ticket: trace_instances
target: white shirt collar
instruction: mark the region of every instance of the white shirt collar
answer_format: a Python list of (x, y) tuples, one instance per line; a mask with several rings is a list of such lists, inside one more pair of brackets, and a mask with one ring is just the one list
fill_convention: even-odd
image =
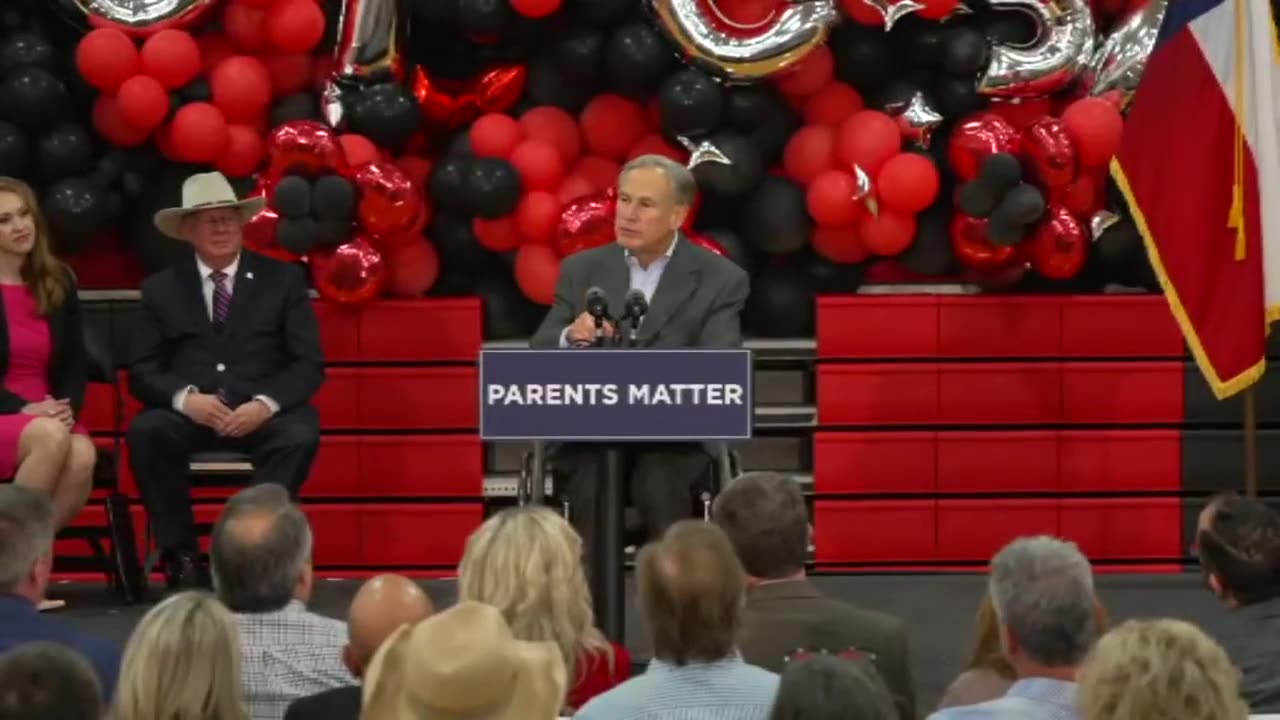
[[(678, 230), (674, 235), (667, 249), (664, 253), (664, 257), (668, 258), (672, 257), (677, 243), (680, 238), (680, 233)], [(624, 248), (624, 257), (632, 259), (633, 255), (629, 249)]]
[[(215, 271), (202, 261), (197, 254), (196, 259), (196, 263), (199, 274), (202, 281), (210, 279), (210, 274)], [(235, 278), (237, 271), (240, 257), (238, 254), (236, 259), (222, 271), (231, 279)]]

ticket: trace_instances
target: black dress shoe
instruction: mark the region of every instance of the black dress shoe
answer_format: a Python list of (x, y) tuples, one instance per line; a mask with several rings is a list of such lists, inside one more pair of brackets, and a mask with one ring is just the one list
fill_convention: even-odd
[(173, 555), (165, 560), (165, 572), (168, 589), (175, 591), (212, 588), (209, 574), (198, 553), (190, 552), (184, 552)]

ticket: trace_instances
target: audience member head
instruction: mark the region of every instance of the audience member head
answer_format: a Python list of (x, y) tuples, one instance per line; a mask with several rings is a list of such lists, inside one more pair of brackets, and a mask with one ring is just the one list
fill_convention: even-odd
[(39, 492), (14, 483), (0, 485), (0, 593), (19, 595), (37, 603), (44, 596), (52, 566), (52, 546), (55, 532), (53, 509), (47, 497)]
[(777, 696), (769, 720), (897, 720), (898, 713), (889, 690), (872, 662), (866, 659), (846, 659), (836, 655), (823, 654), (803, 659), (789, 661), (782, 674)]
[(40, 642), (20, 645), (0, 656), (0, 720), (99, 720), (103, 715), (102, 690), (92, 667), (87, 660), (74, 651), (59, 644)]
[(999, 624), (1001, 647), (1019, 677), (1062, 676), (1069, 680), (1097, 637), (1097, 608), (1091, 566), (1075, 544), (1052, 537), (1040, 536), (1017, 539), (1005, 546), (992, 560), (989, 581), (989, 592)]
[(231, 264), (239, 255), (242, 245), (242, 228), (266, 203), (260, 196), (239, 200), (228, 180), (218, 172), (193, 174), (183, 182), (181, 207), (161, 209), (154, 217), (155, 226), (164, 234), (190, 243), (199, 257), (214, 270), (220, 270)]
[(412, 625), (430, 616), (434, 610), (431, 600), (415, 582), (400, 575), (384, 574), (370, 579), (363, 584), (353, 599), (348, 610), (348, 626), (349, 640), (344, 649), (343, 661), (354, 677), (361, 677), (370, 660), (383, 642), (402, 625)]
[(211, 557), (215, 588), (220, 599), (233, 611), (250, 613), (275, 611), (283, 608), (295, 599), (305, 601), (310, 598), (313, 579), (311, 561), (313, 537), (307, 518), (281, 485), (266, 483), (242, 490), (228, 501), (213, 530)]
[(659, 541), (642, 548), (637, 560), (640, 610), (647, 624), (652, 643), (654, 658), (678, 665), (722, 660), (735, 652), (746, 585), (746, 575), (726, 535), (716, 524), (695, 520), (684, 520), (671, 525)]
[(1178, 619), (1128, 620), (1103, 636), (1086, 660), (1078, 675), (1081, 717), (1085, 720), (1246, 720), (1250, 709), (1240, 697), (1240, 675), (1222, 648), (1195, 626)]
[(514, 635), (521, 640), (553, 642), (558, 646), (571, 677), (577, 677), (577, 659), (587, 652), (611, 652), (607, 642), (595, 626), (591, 596), (582, 562), (582, 542), (575, 530), (561, 515), (543, 507), (530, 506), (503, 511), (491, 517), (468, 538), (459, 570), (459, 598), (492, 605), (502, 612)]
[(1229, 493), (1214, 497), (1199, 516), (1197, 543), (1202, 572), (1211, 591), (1230, 606), (1242, 606), (1260, 603), (1280, 596), (1280, 516), (1260, 500)]
[(683, 224), (693, 203), (696, 192), (696, 182), (690, 170), (684, 165), (662, 155), (641, 155), (627, 162), (622, 168), (618, 177), (615, 229), (618, 244), (645, 261), (654, 259), (666, 251), (676, 232)]
[(67, 282), (68, 272), (64, 264), (53, 255), (47, 223), (39, 208), (36, 196), (29, 184), (10, 177), (0, 177), (0, 257), (7, 258), (3, 265), (20, 268), (21, 277), (31, 290), (40, 312), (46, 314), (62, 304), (69, 289)]
[(113, 715), (120, 720), (242, 720), (248, 717), (240, 692), (240, 650), (238, 629), (234, 617), (218, 600), (205, 593), (185, 592), (170, 597), (152, 608), (143, 618), (127, 642), (123, 656)]
[(730, 482), (715, 499), (712, 512), (713, 521), (724, 530), (749, 577), (760, 580), (780, 579), (803, 575), (809, 539), (808, 515), (803, 495), (798, 484), (789, 477), (775, 472), (754, 472), (741, 475)]
[(567, 674), (558, 649), (551, 642), (530, 642), (516, 639), (498, 610), (487, 604), (464, 601), (413, 626), (402, 626), (378, 649), (365, 674), (361, 720), (553, 720), (557, 718), (566, 692)]
[[(984, 593), (975, 620), (975, 642), (966, 669), (971, 670), (983, 669), (992, 671), (1011, 682), (1017, 678), (1015, 671), (1001, 649), (1000, 624), (992, 602), (990, 593)], [(1109, 623), (1109, 614), (1098, 601), (1095, 606), (1096, 634), (1105, 631)]]

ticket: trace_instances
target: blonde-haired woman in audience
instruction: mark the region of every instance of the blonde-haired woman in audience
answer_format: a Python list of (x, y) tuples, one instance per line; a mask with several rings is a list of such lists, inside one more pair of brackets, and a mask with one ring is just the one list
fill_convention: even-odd
[(150, 610), (135, 629), (125, 646), (112, 720), (248, 720), (240, 691), (240, 651), (237, 625), (231, 613), (214, 596), (196, 592), (185, 592), (170, 597)]
[[(999, 634), (999, 623), (990, 594), (984, 594), (975, 619), (976, 638), (974, 646), (964, 670), (950, 685), (939, 704), (939, 709), (981, 703), (1003, 696), (1017, 678), (1012, 667), (1003, 654)], [(1098, 604), (1096, 624), (1100, 634), (1105, 631), (1109, 621), (1108, 613), (1104, 607)]]
[(1082, 720), (1244, 720), (1250, 714), (1247, 705), (1240, 696), (1240, 675), (1221, 647), (1195, 626), (1177, 619), (1129, 620), (1103, 636), (1091, 652), (1078, 676)]
[(525, 641), (548, 641), (557, 644), (567, 668), (570, 688), (566, 698), (566, 712), (580, 707), (592, 698), (629, 678), (630, 658), (624, 647), (607, 641), (595, 626), (591, 599), (582, 562), (582, 541), (571, 525), (558, 514), (542, 506), (506, 510), (491, 517), (468, 538), (459, 570), (459, 600), (486, 603), (500, 609), (516, 638)]

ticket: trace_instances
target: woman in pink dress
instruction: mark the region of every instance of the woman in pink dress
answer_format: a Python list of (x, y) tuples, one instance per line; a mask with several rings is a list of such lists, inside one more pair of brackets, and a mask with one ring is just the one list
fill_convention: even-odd
[[(51, 498), (58, 530), (71, 521), (84, 506), (91, 491), (96, 452), (88, 433), (77, 422), (87, 383), (87, 360), (74, 277), (68, 268), (52, 255), (48, 230), (29, 185), (0, 176), (0, 379), (0, 477), (42, 491)], [(44, 603), (42, 609), (63, 604)]]

